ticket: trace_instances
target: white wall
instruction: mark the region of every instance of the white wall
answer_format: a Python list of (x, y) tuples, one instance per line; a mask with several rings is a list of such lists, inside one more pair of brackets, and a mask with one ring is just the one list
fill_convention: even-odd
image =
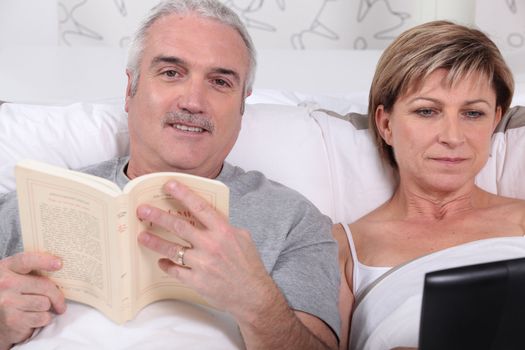
[[(525, 50), (525, 0), (220, 0), (235, 10), (247, 25), (259, 49), (382, 49), (402, 31), (420, 22), (435, 19), (450, 19), (466, 24), (474, 22), (490, 34), (502, 50)], [(57, 44), (68, 46), (99, 46), (124, 47), (139, 20), (159, 0), (0, 0), (0, 45), (13, 44)]]
[(57, 0), (0, 0), (0, 47), (13, 44), (30, 45), (56, 45), (58, 42), (58, 29)]
[[(249, 28), (259, 52), (259, 67), (255, 88), (281, 88), (301, 92), (330, 94), (340, 92), (347, 94), (367, 91), (380, 50), (402, 31), (419, 22), (446, 17), (466, 24), (473, 21), (493, 38), (502, 50), (515, 75), (517, 86), (525, 92), (525, 0), (476, 0), (476, 10), (472, 11), (473, 0), (221, 0), (237, 11)], [(159, 0), (0, 0), (0, 100), (51, 103), (57, 102), (92, 101), (123, 96), (126, 84), (125, 67), (127, 41), (138, 21)], [(361, 53), (356, 49), (368, 49)]]

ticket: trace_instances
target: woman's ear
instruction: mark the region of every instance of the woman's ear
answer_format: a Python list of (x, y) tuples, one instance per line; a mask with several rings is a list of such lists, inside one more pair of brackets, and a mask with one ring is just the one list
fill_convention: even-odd
[(391, 146), (392, 138), (392, 133), (391, 126), (390, 122), (391, 114), (385, 110), (383, 105), (379, 105), (376, 109), (374, 118), (378, 131), (380, 135), (387, 144)]
[(497, 126), (501, 120), (502, 118), (502, 110), (501, 106), (499, 106), (496, 108), (496, 112), (493, 127), (493, 132), (494, 132)]

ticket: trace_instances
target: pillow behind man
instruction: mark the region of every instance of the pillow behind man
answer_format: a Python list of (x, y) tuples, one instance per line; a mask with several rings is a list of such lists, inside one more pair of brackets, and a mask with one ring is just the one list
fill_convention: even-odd
[(6, 103), (0, 105), (0, 194), (14, 190), (14, 164), (21, 159), (29, 158), (68, 168), (79, 168), (128, 153), (128, 142), (127, 119), (121, 100), (114, 103), (100, 104), (77, 103), (65, 106), (33, 105), (28, 104)]

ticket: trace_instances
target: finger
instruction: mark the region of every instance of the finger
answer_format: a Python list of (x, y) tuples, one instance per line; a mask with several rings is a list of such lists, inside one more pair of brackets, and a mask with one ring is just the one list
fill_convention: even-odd
[(52, 255), (47, 253), (35, 252), (25, 252), (14, 255), (8, 258), (9, 260), (9, 269), (17, 273), (22, 274), (27, 274), (33, 271), (37, 270), (50, 271), (54, 271), (58, 270), (62, 267), (62, 263), (61, 259)]
[(21, 342), (29, 337), (35, 328), (43, 327), (51, 323), (53, 316), (49, 311), (39, 312), (26, 312), (18, 310), (12, 310), (2, 315), (4, 325), (8, 325), (8, 329), (3, 329), (2, 335), (8, 334), (9, 339), (14, 343)]
[(222, 214), (216, 210), (204, 199), (192, 191), (187, 187), (175, 181), (171, 180), (164, 186), (165, 191), (181, 202), (201, 224), (208, 228), (212, 227), (216, 228), (220, 225), (227, 222)]
[[(61, 290), (57, 287), (55, 283), (47, 277), (43, 276), (25, 275), (21, 281), (19, 289), (22, 294), (30, 296), (41, 296), (49, 300), (52, 309), (59, 314), (65, 312), (66, 308), (66, 304), (64, 296)], [(48, 311), (51, 308), (47, 308)]]
[(187, 221), (174, 215), (155, 207), (153, 207), (146, 205), (140, 205), (137, 209), (137, 218), (151, 222), (173, 233), (183, 240), (191, 244), (193, 243), (193, 238), (199, 236), (195, 234), (196, 228)]
[(37, 312), (41, 312), (50, 311), (52, 305), (48, 297), (40, 295), (33, 295), (25, 294), (21, 295), (17, 306), (17, 309), (21, 311)]
[(146, 232), (141, 232), (138, 237), (139, 242), (144, 246), (167, 257), (173, 262), (177, 262), (181, 265), (183, 264), (189, 266), (188, 260), (186, 253), (188, 251), (187, 247), (184, 247), (180, 245), (164, 239), (153, 234)]
[(24, 316), (26, 312), (21, 312), (17, 310), (14, 312), (10, 312), (2, 314), (3, 328), (4, 329), (0, 329), (1, 333), (5, 339), (0, 339), (0, 344), (4, 340), (9, 339), (9, 342), (15, 344), (23, 341), (30, 337), (34, 330), (34, 328), (26, 324)]
[(159, 259), (158, 264), (160, 269), (170, 276), (176, 278), (180, 282), (185, 284), (185, 283), (191, 275), (191, 268), (184, 267), (179, 265), (175, 263), (169, 259)]
[(24, 312), (22, 318), (23, 316), (23, 321), (25, 326), (32, 328), (36, 328), (43, 327), (47, 325), (52, 321), (53, 317), (52, 313), (48, 311), (44, 311), (46, 312)]

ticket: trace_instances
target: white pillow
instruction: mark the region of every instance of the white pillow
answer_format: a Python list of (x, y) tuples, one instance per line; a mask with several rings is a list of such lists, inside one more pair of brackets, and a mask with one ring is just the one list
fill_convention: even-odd
[(330, 167), (323, 134), (316, 120), (311, 117), (309, 107), (299, 107), (269, 104), (246, 105), (241, 132), (235, 146), (227, 159), (232, 164), (241, 166), (244, 170), (258, 170), (262, 172), (269, 178), (279, 182), (300, 192), (310, 200), (325, 214), (333, 218), (336, 210), (336, 204), (333, 200), (334, 196)]
[(7, 192), (14, 189), (14, 165), (19, 159), (30, 158), (70, 168), (78, 168), (128, 153), (128, 142), (127, 119), (122, 102), (117, 102), (110, 104), (74, 104), (66, 106), (52, 106), (6, 103), (0, 105), (0, 193)]
[(293, 106), (303, 106), (315, 109), (324, 109), (333, 111), (339, 114), (346, 114), (352, 112), (366, 113), (367, 109), (367, 97), (366, 93), (347, 94), (338, 96), (330, 95), (310, 94), (291, 91), (267, 89), (256, 89), (246, 100), (247, 104), (273, 104)]
[(506, 116), (506, 120), (502, 120), (504, 125), (500, 126), (501, 130), (497, 134), (500, 145), (498, 148), (496, 173), (497, 193), (506, 196), (525, 199), (525, 107), (521, 106), (517, 106), (512, 108)]
[(338, 116), (334, 113), (322, 110), (312, 112), (313, 116), (320, 125), (326, 144), (329, 161), (334, 197), (335, 207), (334, 222), (352, 222), (378, 206), (389, 198), (393, 192), (394, 184), (392, 167), (382, 161), (367, 129), (366, 116), (354, 113), (344, 116)]

